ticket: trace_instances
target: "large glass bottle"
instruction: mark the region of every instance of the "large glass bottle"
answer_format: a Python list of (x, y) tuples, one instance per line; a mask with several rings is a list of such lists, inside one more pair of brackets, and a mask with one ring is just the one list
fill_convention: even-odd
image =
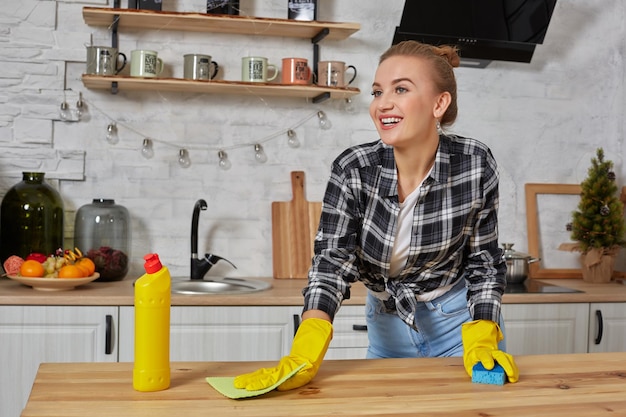
[(82, 205), (76, 213), (74, 233), (74, 245), (87, 257), (93, 260), (100, 277), (95, 281), (115, 281), (123, 279), (127, 274), (129, 267), (131, 232), (131, 227), (128, 209), (123, 206), (116, 204), (113, 199), (93, 199), (91, 204)]
[(58, 248), (63, 248), (64, 216), (64, 203), (59, 193), (48, 184), (44, 182), (45, 173), (37, 172), (23, 172), (23, 179), (7, 191), (2, 201), (0, 209), (0, 231), (1, 245), (0, 254), (3, 263), (10, 255), (16, 255), (24, 258), (31, 253), (53, 254)]

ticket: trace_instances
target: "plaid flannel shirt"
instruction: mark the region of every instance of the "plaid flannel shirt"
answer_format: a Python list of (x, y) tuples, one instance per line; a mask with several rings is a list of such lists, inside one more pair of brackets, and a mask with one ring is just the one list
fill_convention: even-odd
[(433, 169), (422, 185), (414, 213), (410, 250), (405, 267), (397, 277), (389, 278), (390, 261), (396, 232), (399, 209), (396, 168), (392, 148), (379, 140), (349, 148), (334, 161), (324, 197), (321, 218), (314, 245), (314, 255), (308, 277), (308, 285), (303, 289), (304, 310), (319, 309), (334, 317), (344, 299), (350, 298), (350, 285), (359, 280), (369, 289), (376, 292), (387, 292), (395, 303), (397, 313), (409, 326), (414, 326), (414, 314), (417, 304), (416, 295), (451, 284), (464, 277), (468, 286), (468, 305), (472, 319), (487, 319), (498, 323), (505, 284), (506, 264), (498, 244), (497, 219), (499, 177), (495, 160), (487, 147), (475, 139), (441, 135)]

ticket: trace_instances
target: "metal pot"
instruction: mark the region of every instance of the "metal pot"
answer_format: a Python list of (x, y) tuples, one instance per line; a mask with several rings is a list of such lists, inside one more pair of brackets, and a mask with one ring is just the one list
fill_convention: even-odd
[(503, 243), (504, 251), (504, 256), (507, 266), (506, 279), (507, 283), (514, 284), (518, 284), (522, 283), (527, 279), (529, 271), (529, 264), (540, 260), (539, 258), (535, 258), (529, 255), (513, 250), (513, 243)]

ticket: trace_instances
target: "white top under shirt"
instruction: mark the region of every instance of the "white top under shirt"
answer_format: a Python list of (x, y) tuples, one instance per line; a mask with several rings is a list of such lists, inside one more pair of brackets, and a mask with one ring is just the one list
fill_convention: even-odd
[[(398, 226), (394, 245), (390, 262), (390, 277), (397, 277), (405, 266), (408, 258), (413, 225), (413, 215), (420, 193), (420, 189), (424, 181), (432, 173), (432, 167), (426, 176), (416, 188), (407, 196), (403, 202), (399, 203), (400, 209), (398, 217)], [(416, 294), (417, 301), (429, 301), (442, 295), (452, 288), (456, 282), (455, 283), (421, 294)]]

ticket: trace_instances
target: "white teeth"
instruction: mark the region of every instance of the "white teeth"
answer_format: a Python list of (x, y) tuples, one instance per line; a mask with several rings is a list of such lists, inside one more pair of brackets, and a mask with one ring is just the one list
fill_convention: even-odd
[(387, 118), (382, 118), (381, 121), (384, 124), (394, 124), (399, 122), (402, 120), (399, 118), (393, 117), (389, 117)]

